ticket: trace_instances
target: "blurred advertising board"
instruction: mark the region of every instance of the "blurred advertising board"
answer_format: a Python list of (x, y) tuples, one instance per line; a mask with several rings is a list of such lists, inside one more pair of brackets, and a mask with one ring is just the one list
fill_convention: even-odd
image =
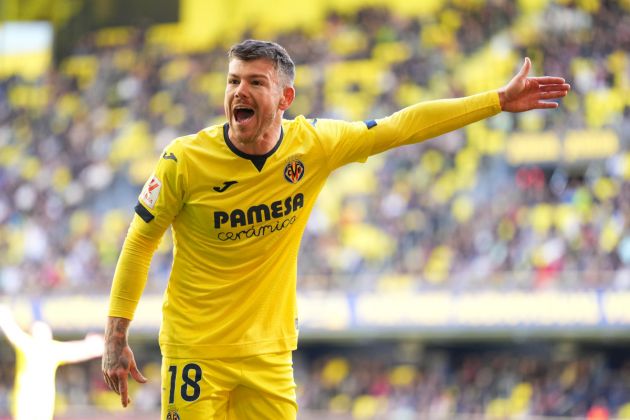
[[(407, 335), (423, 338), (509, 337), (525, 335), (535, 337), (558, 336), (592, 338), (604, 336), (630, 337), (630, 291), (601, 291), (574, 291), (508, 292), (486, 291), (459, 293), (440, 291), (421, 293), (370, 293), (348, 294), (341, 292), (312, 292), (299, 294), (299, 321), (301, 337), (306, 339), (367, 337), (371, 336), (396, 337)], [(104, 296), (54, 296), (46, 298), (3, 298), (0, 302), (9, 305), (18, 321), (26, 328), (34, 320), (41, 319), (49, 323), (55, 332), (62, 334), (81, 334), (87, 331), (100, 331), (106, 322), (108, 297)], [(161, 319), (161, 295), (145, 295), (139, 305), (132, 327), (135, 332), (153, 335), (157, 333)]]

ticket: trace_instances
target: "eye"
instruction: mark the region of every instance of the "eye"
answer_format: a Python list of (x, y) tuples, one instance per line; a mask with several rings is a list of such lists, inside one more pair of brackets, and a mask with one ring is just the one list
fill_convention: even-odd
[(240, 82), (237, 79), (231, 78), (229, 79), (228, 80), (228, 84), (237, 84)]
[(260, 80), (253, 80), (252, 83), (252, 85), (257, 86), (262, 86), (263, 84), (264, 83)]

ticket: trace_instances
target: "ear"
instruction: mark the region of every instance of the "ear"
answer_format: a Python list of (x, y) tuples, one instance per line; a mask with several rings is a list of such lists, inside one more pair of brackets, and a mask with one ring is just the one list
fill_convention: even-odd
[(287, 86), (283, 88), (282, 96), (280, 100), (279, 107), (280, 110), (284, 111), (289, 108), (293, 101), (295, 97), (295, 88), (292, 86)]

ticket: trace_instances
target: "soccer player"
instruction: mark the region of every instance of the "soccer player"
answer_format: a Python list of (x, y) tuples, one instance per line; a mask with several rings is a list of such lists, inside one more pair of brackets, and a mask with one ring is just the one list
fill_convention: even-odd
[(13, 317), (8, 307), (0, 304), (0, 329), (4, 331), (5, 335), (16, 351), (17, 366), (14, 391), (13, 414), (14, 420), (51, 420), (54, 414), (55, 392), (55, 376), (58, 365), (83, 361), (101, 356), (103, 351), (103, 337), (99, 334), (89, 334), (82, 340), (63, 342), (53, 340), (52, 332), (48, 324), (42, 321), (37, 321), (33, 323), (30, 334), (22, 330)]
[(381, 119), (353, 122), (301, 117), (285, 121), (282, 116), (294, 99), (294, 64), (284, 48), (276, 43), (248, 40), (230, 48), (224, 105), (227, 122), (175, 140), (163, 150), (154, 172), (143, 187), (116, 269), (112, 286), (103, 365), (104, 380), (121, 397), (122, 406), (128, 406), (128, 374), (139, 382), (147, 381), (139, 371), (127, 341), (128, 328), (146, 282), (152, 255), (167, 227), (172, 226), (174, 249), (172, 271), (164, 297), (159, 341), (163, 357), (162, 372), (162, 419), (295, 419), (297, 411), (291, 352), (297, 348), (298, 330), (296, 299), (297, 250), (309, 215), (329, 174), (337, 168), (398, 146), (420, 142), (504, 111), (516, 112), (557, 107), (555, 100), (564, 97), (571, 87), (561, 77), (527, 77), (532, 63), (526, 58), (520, 72), (503, 88), (463, 98), (418, 103)]

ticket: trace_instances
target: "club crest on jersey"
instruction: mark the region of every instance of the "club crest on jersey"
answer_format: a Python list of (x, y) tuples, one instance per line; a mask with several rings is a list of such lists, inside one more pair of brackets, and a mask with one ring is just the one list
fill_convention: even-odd
[(170, 408), (169, 407), (165, 420), (180, 420), (180, 417), (176, 409)]
[(294, 184), (301, 180), (303, 176), (305, 171), (304, 164), (299, 160), (295, 159), (287, 163), (284, 170), (284, 176), (287, 181)]

